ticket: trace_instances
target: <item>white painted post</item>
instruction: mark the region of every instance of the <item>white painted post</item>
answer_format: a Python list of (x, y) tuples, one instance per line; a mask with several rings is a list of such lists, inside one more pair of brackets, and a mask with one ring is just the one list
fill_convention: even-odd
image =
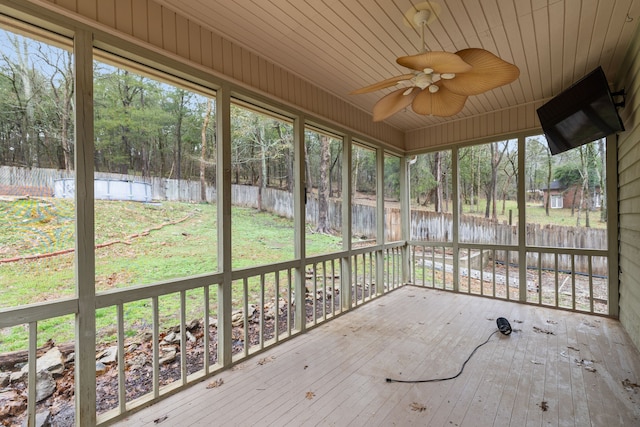
[(306, 328), (306, 310), (305, 303), (306, 275), (305, 271), (306, 265), (306, 249), (305, 220), (306, 216), (305, 195), (306, 188), (304, 147), (305, 141), (305, 120), (304, 116), (299, 116), (294, 119), (293, 127), (294, 153), (294, 239), (295, 241), (294, 256), (300, 263), (295, 270), (294, 282), (295, 290), (295, 329), (303, 333)]
[(76, 175), (75, 179), (76, 243), (75, 247), (76, 291), (78, 302), (78, 309), (75, 322), (76, 341), (75, 346), (75, 422), (76, 426), (92, 426), (96, 424), (95, 325), (95, 287), (94, 216), (94, 151), (93, 76), (93, 34), (85, 30), (76, 30), (74, 44), (75, 98), (75, 163)]
[(352, 301), (351, 270), (351, 260), (352, 236), (352, 151), (353, 149), (351, 135), (346, 135), (343, 140), (342, 165), (343, 163), (342, 188), (342, 248), (347, 254), (341, 258), (340, 276), (341, 288), (340, 294), (342, 311), (350, 309)]
[(231, 281), (232, 257), (232, 238), (231, 227), (232, 223), (231, 206), (231, 135), (230, 90), (228, 85), (224, 85), (216, 92), (217, 152), (220, 165), (217, 169), (217, 198), (218, 268), (223, 274), (223, 280), (218, 286), (218, 363), (222, 366), (229, 366), (232, 361), (232, 327), (231, 322), (232, 302)]
[(384, 271), (385, 252), (384, 248), (385, 240), (385, 220), (384, 197), (384, 150), (381, 148), (376, 148), (376, 179), (377, 183), (376, 198), (376, 241), (378, 249), (376, 252), (376, 282), (375, 291), (376, 295), (380, 295), (384, 293), (385, 269)]
[[(454, 196), (452, 206), (453, 210), (452, 227), (453, 257), (452, 261), (453, 273), (453, 289), (456, 293), (459, 289), (459, 264), (460, 252), (459, 243), (460, 237), (459, 233), (460, 213), (461, 209), (460, 205), (459, 186), (459, 151), (457, 147), (453, 147), (451, 155), (452, 159), (452, 189)], [(470, 262), (470, 249), (467, 254)], [(446, 267), (446, 263), (443, 263), (443, 271)], [(443, 272), (443, 278), (447, 276), (444, 271)]]
[[(519, 269), (519, 301), (526, 302), (527, 298), (527, 275), (526, 242), (526, 192), (525, 185), (526, 179), (524, 179), (525, 163), (526, 152), (525, 137), (521, 136), (518, 139), (518, 176), (519, 174), (517, 195), (518, 207), (518, 221)], [(541, 296), (541, 288), (540, 293)]]
[(606, 198), (607, 219), (608, 281), (608, 315), (618, 318), (619, 314), (619, 273), (618, 269), (619, 263), (618, 218), (618, 171), (617, 167), (618, 163), (617, 139), (617, 135), (610, 135), (606, 140)]
[(411, 166), (410, 159), (406, 157), (401, 157), (400, 160), (401, 165), (400, 170), (400, 211), (401, 233), (401, 238), (405, 243), (401, 250), (401, 280), (403, 286), (411, 281), (411, 271), (413, 267), (410, 264), (410, 252), (409, 247), (411, 218), (410, 197), (410, 168)]

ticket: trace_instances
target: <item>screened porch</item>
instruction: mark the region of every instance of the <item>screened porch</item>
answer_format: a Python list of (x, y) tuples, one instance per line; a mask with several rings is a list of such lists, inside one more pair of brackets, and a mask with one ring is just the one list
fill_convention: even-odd
[[(598, 0), (576, 21), (568, 11), (562, 25), (539, 25), (551, 34), (530, 38), (523, 17), (553, 16), (566, 1), (548, 2), (532, 11), (532, 2), (492, 2), (486, 15), (508, 23), (470, 30), (479, 41), (496, 28), (506, 28), (525, 38), (513, 59), (525, 73), (515, 89), (469, 97), (467, 107), (453, 121), (404, 111), (385, 121), (372, 121), (373, 97), (347, 98), (346, 89), (375, 77), (358, 71), (395, 68), (369, 52), (338, 79), (333, 70), (349, 61), (326, 60), (327, 68), (314, 66), (316, 42), (308, 38), (300, 56), (253, 48), (275, 35), (262, 31), (244, 33), (264, 36), (241, 42), (232, 37), (233, 22), (226, 37), (191, 8), (208, 4), (207, 10), (254, 17), (253, 2), (185, 2), (184, 10), (173, 0), (0, 0), (1, 67), (0, 226), (0, 346), (0, 405), (5, 422), (29, 425), (170, 425), (632, 425), (640, 423), (639, 289), (637, 144), (638, 2)], [(523, 43), (553, 43), (555, 27), (592, 32), (595, 19), (616, 30), (597, 32), (618, 86), (627, 87), (626, 133), (603, 138), (566, 157), (552, 157), (534, 111), (579, 73), (552, 79), (522, 53), (543, 52)], [(337, 1), (321, 13), (307, 3), (295, 25), (322, 17), (367, 16), (360, 31), (341, 26), (344, 38), (368, 47), (372, 30), (389, 28), (388, 17), (418, 2), (394, 0), (363, 16)], [(553, 169), (569, 183), (563, 191), (572, 193), (572, 207), (547, 203)], [(567, 71), (596, 55), (566, 50)], [(396, 33), (375, 45), (410, 45), (398, 25)], [(480, 10), (480, 1), (447, 1), (452, 10)], [(508, 337), (496, 333), (496, 318), (507, 317), (514, 331)], [(453, 375), (464, 365), (464, 372), (451, 380), (412, 384), (385, 381), (436, 379)], [(52, 353), (57, 363), (44, 373), (41, 364)], [(144, 190), (143, 204), (133, 200), (133, 186)], [(267, 1), (273, 10), (290, 9), (276, 0)], [(308, 75), (292, 70), (296, 62), (305, 63)], [(498, 32), (502, 47), (515, 35)], [(334, 37), (329, 24), (316, 34)], [(434, 35), (449, 37), (439, 26)]]

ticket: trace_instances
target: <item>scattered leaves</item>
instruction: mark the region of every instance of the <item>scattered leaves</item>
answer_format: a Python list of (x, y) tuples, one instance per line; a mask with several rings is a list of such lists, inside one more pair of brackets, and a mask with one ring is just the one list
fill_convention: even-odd
[(545, 329), (540, 328), (535, 326), (533, 326), (533, 328), (534, 332), (539, 333), (541, 333), (549, 335), (554, 335), (556, 334), (552, 331)]
[(581, 366), (582, 367), (589, 372), (593, 372), (593, 373), (597, 372), (597, 369), (592, 365), (596, 362), (592, 360), (580, 359), (574, 359), (577, 366)]
[(412, 411), (423, 412), (426, 410), (426, 406), (423, 405), (416, 402), (412, 402), (414, 403), (411, 403), (410, 407)]
[(161, 423), (169, 418), (168, 417), (166, 414), (165, 416), (163, 416), (154, 420), (154, 423), (157, 424)]
[(221, 386), (224, 382), (222, 378), (220, 378), (218, 379), (213, 381), (209, 383), (206, 387), (208, 389), (216, 388)]
[(305, 370), (308, 369), (309, 366), (307, 365), (305, 365), (303, 369)]
[(554, 324), (554, 325), (558, 323), (559, 322), (549, 319), (545, 322), (548, 324)]
[(512, 321), (515, 323), (524, 323), (524, 321), (515, 319)]
[(546, 401), (542, 401), (538, 406), (540, 407), (543, 412), (545, 412), (549, 409), (548, 402)]
[(276, 359), (275, 355), (270, 357), (266, 357), (261, 359), (256, 363), (259, 365), (265, 365), (265, 364), (270, 362)]
[(579, 351), (581, 350), (572, 346), (567, 346), (567, 348), (570, 350)]
[(636, 392), (637, 393), (640, 388), (640, 385), (636, 384), (638, 383), (633, 383), (628, 379), (624, 379), (626, 380), (621, 381), (622, 384), (627, 390)]
[(305, 394), (306, 399), (310, 400), (314, 398), (315, 397), (315, 393), (311, 392), (313, 391), (310, 391), (306, 392), (306, 396)]

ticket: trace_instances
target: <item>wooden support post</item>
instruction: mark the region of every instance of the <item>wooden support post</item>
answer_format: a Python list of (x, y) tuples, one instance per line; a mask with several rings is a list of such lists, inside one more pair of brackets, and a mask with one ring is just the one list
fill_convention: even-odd
[(76, 340), (75, 355), (75, 426), (92, 426), (96, 424), (95, 325), (95, 275), (94, 222), (94, 128), (93, 97), (93, 34), (85, 30), (76, 30), (74, 44), (75, 98), (75, 166), (76, 174), (75, 179), (76, 243), (75, 247), (76, 291), (78, 302), (78, 310), (75, 323)]
[(351, 137), (348, 135), (343, 138), (343, 145), (342, 160), (343, 164), (342, 187), (342, 249), (348, 254), (341, 259), (340, 273), (341, 289), (340, 295), (341, 299), (342, 310), (346, 310), (350, 309), (352, 302), (351, 264), (352, 232), (352, 153), (353, 148)]
[[(459, 151), (457, 147), (453, 147), (451, 155), (452, 159), (452, 190), (454, 195), (453, 200), (452, 238), (453, 246), (452, 255), (453, 277), (453, 289), (456, 293), (459, 289), (459, 282), (460, 276), (459, 271), (459, 257), (460, 259), (459, 236), (460, 212), (461, 212), (459, 192)], [(446, 263), (443, 263), (443, 277), (446, 277)], [(469, 262), (470, 260), (470, 251), (467, 252)], [(446, 280), (443, 285), (446, 289)]]
[(618, 318), (619, 314), (619, 273), (618, 269), (619, 263), (618, 208), (618, 153), (616, 141), (616, 135), (610, 135), (606, 140), (606, 207), (607, 211), (608, 267), (608, 315)]
[(232, 361), (232, 327), (231, 323), (232, 301), (232, 282), (231, 278), (232, 262), (232, 237), (231, 228), (232, 224), (231, 205), (231, 134), (230, 91), (228, 85), (223, 85), (216, 94), (217, 148), (219, 163), (222, 167), (217, 167), (217, 196), (218, 268), (223, 274), (223, 280), (218, 286), (218, 363), (223, 366), (229, 366)]
[[(518, 204), (518, 222), (519, 268), (519, 301), (526, 302), (527, 298), (527, 288), (526, 275), (527, 271), (526, 246), (526, 198), (525, 179), (518, 179), (518, 186), (517, 196)], [(525, 158), (526, 151), (525, 138), (521, 135), (518, 139), (518, 168), (520, 176), (523, 176), (525, 169)]]
[(294, 149), (294, 222), (295, 258), (299, 261), (299, 265), (295, 270), (294, 280), (295, 292), (295, 328), (303, 333), (306, 328), (306, 309), (305, 305), (306, 281), (306, 276), (305, 223), (306, 215), (305, 194), (306, 190), (305, 167), (305, 147), (304, 126), (305, 120), (303, 116), (299, 116), (294, 119), (293, 129)]
[(384, 150), (381, 148), (376, 148), (376, 203), (376, 242), (378, 247), (376, 259), (376, 279), (375, 294), (380, 295), (384, 293), (385, 287), (385, 252), (384, 248), (385, 240), (385, 219), (384, 196)]
[(410, 265), (410, 252), (409, 247), (411, 218), (410, 196), (410, 159), (406, 157), (401, 157), (400, 160), (401, 165), (400, 170), (400, 206), (401, 238), (405, 243), (401, 249), (401, 280), (403, 286), (411, 281), (411, 269), (414, 267)]

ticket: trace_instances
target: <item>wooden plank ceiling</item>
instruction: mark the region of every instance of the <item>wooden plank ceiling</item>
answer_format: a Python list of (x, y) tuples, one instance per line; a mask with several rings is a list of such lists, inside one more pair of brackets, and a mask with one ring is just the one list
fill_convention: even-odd
[[(428, 50), (453, 52), (470, 47), (485, 49), (520, 68), (520, 78), (509, 85), (469, 98), (462, 112), (450, 119), (418, 115), (411, 111), (402, 111), (385, 121), (405, 132), (438, 125), (445, 121), (481, 115), (487, 111), (502, 110), (546, 99), (556, 95), (600, 64), (612, 85), (616, 80), (623, 59), (640, 19), (640, 0), (435, 0), (441, 7), (440, 17), (427, 28), (425, 42)], [(404, 23), (405, 13), (423, 2), (416, 0), (156, 0), (160, 4), (181, 14), (370, 113), (378, 99), (394, 88), (362, 95), (349, 95), (350, 91), (395, 76), (407, 73), (407, 69), (395, 63), (397, 57), (420, 52), (421, 37), (420, 32)]]

